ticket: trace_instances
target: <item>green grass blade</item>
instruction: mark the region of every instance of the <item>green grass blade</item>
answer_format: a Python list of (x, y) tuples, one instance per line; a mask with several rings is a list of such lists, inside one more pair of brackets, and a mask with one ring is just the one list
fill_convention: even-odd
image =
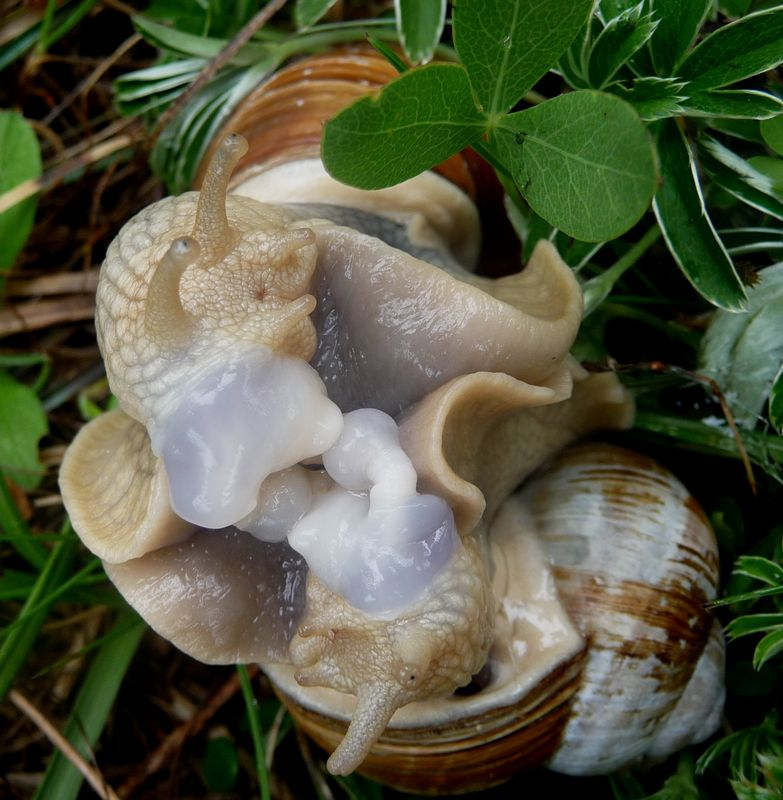
[(21, 515), (12, 497), (4, 476), (0, 469), (0, 526), (6, 539), (12, 543), (18, 554), (34, 567), (39, 572), (44, 568), (50, 557), (49, 552), (41, 543), (34, 539), (30, 530)]
[[(125, 608), (118, 616), (113, 630), (98, 653), (82, 685), (71, 712), (64, 735), (87, 760), (105, 725), (130, 662), (146, 629), (144, 622), (129, 608)], [(52, 797), (61, 800), (76, 800), (84, 777), (59, 751), (50, 762), (43, 780), (34, 796), (34, 800), (47, 800)]]
[(242, 665), (236, 665), (241, 684), (243, 697), (245, 702), (248, 720), (254, 747), (255, 763), (257, 775), (259, 782), (260, 793), (262, 800), (271, 800), (270, 787), (265, 758), (265, 748), (259, 719), (258, 704), (253, 691), (246, 667)]
[[(52, 550), (37, 579), (19, 616), (27, 616), (27, 622), (11, 631), (0, 646), (0, 701), (4, 698), (24, 663), (41, 627), (48, 617), (49, 605), (40, 605), (42, 599), (52, 593), (62, 582), (69, 573), (79, 544), (68, 527), (61, 540)], [(38, 611), (30, 615), (29, 610), (37, 607)]]
[(36, 603), (31, 605), (27, 604), (15, 621), (0, 630), (0, 638), (4, 638), (25, 625), (40, 612), (46, 610), (57, 600), (63, 597), (73, 588), (84, 584), (86, 579), (102, 565), (99, 559), (94, 558), (66, 580), (61, 580), (56, 586), (52, 586), (51, 590), (40, 596)]

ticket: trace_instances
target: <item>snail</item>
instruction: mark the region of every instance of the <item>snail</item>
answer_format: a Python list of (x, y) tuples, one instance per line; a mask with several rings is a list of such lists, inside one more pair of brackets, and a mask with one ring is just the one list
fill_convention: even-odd
[[(107, 251), (96, 298), (96, 326), (108, 378), (120, 407), (86, 424), (69, 448), (60, 471), (61, 490), (74, 527), (124, 596), (159, 633), (205, 663), (260, 662), (301, 726), (331, 751), (327, 768), (338, 775), (358, 769), (398, 786), (433, 792), (495, 783), (531, 763), (582, 773), (611, 770), (644, 757), (658, 758), (713, 732), (722, 708), (722, 639), (704, 607), (716, 592), (717, 556), (709, 526), (679, 482), (642, 456), (611, 450), (570, 451), (541, 478), (534, 474), (573, 441), (599, 429), (624, 429), (632, 423), (633, 402), (612, 373), (589, 375), (568, 355), (583, 311), (579, 285), (550, 242), (540, 242), (522, 272), (494, 280), (474, 274), (480, 232), (468, 165), (458, 159), (392, 189), (369, 193), (340, 186), (326, 174), (318, 157), (321, 121), (347, 102), (394, 76), (386, 62), (363, 52), (318, 56), (281, 70), (248, 98), (213, 146), (199, 180), (201, 190), (161, 200), (129, 221)], [(593, 505), (577, 511), (570, 504), (591, 493)]]

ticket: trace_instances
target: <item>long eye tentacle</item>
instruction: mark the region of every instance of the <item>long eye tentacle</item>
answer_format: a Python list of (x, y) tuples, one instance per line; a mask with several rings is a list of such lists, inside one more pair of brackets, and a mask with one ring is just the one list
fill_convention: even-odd
[(164, 255), (150, 281), (145, 307), (144, 326), (148, 335), (160, 345), (165, 344), (183, 346), (192, 339), (198, 325), (197, 321), (183, 307), (180, 295), (180, 284), (183, 274), (187, 268), (198, 261), (201, 253), (201, 248), (198, 241), (192, 237), (184, 236), (174, 241)]
[(225, 137), (208, 166), (200, 192), (196, 212), (193, 234), (209, 250), (225, 248), (226, 244), (231, 238), (231, 230), (226, 211), (226, 199), (230, 178), (235, 167), (248, 148), (247, 140), (239, 134), (233, 133)]

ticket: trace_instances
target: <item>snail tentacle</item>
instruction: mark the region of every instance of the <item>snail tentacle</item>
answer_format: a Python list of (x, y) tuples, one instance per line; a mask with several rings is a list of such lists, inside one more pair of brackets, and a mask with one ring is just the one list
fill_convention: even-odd
[(226, 198), (230, 179), (236, 165), (248, 149), (247, 140), (241, 135), (234, 133), (226, 136), (212, 158), (205, 174), (198, 200), (193, 231), (193, 235), (200, 240), (207, 250), (211, 252), (225, 250), (227, 242), (233, 238), (226, 210)]
[(338, 746), (327, 760), (327, 768), (332, 775), (349, 775), (358, 768), (367, 756), (372, 747), (386, 728), (394, 713), (405, 700), (403, 692), (389, 683), (363, 684), (356, 692), (356, 705), (347, 732)]
[(184, 236), (175, 240), (166, 252), (151, 279), (145, 305), (144, 326), (148, 335), (160, 344), (166, 343), (183, 347), (195, 338), (198, 327), (198, 321), (184, 309), (181, 301), (180, 285), (183, 274), (186, 269), (197, 262), (201, 253), (201, 248), (197, 240), (189, 236)]

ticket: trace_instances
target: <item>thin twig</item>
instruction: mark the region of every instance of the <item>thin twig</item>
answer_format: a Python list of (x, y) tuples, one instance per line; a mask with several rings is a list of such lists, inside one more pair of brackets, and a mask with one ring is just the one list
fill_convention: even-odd
[(82, 94), (87, 94), (108, 69), (124, 56), (132, 47), (142, 41), (142, 36), (136, 32), (123, 42), (112, 55), (100, 60), (94, 70), (81, 81), (77, 85), (68, 95), (49, 112), (43, 121), (43, 125), (48, 125), (54, 120), (76, 99)]
[(320, 798), (324, 800), (334, 800), (334, 796), (329, 785), (324, 776), (322, 771), (318, 766), (312, 754), (310, 743), (304, 733), (297, 727), (295, 729), (296, 737), (303, 760), (313, 786)]
[(11, 702), (35, 724), (46, 736), (50, 741), (86, 779), (98, 796), (105, 800), (120, 800), (118, 796), (105, 780), (99, 771), (86, 762), (79, 752), (65, 738), (50, 721), (17, 690), (11, 690), (8, 695)]
[[(630, 365), (630, 368), (646, 367), (652, 372), (663, 373), (668, 372), (697, 382), (708, 386), (718, 401), (731, 431), (753, 495), (757, 497), (758, 489), (752, 465), (748, 453), (732, 412), (723, 392), (717, 382), (709, 376), (692, 371), (675, 365), (671, 365), (660, 361), (655, 361), (642, 365)], [(624, 366), (617, 369), (625, 369)]]
[(66, 294), (93, 294), (97, 286), (99, 273), (99, 269), (91, 269), (86, 271), (49, 274), (27, 279), (13, 278), (8, 281), (6, 288), (6, 297), (36, 297)]
[(39, 192), (47, 191), (67, 176), (78, 169), (85, 167), (97, 162), (118, 151), (128, 147), (134, 143), (134, 139), (131, 135), (123, 134), (115, 138), (97, 145), (85, 153), (74, 158), (54, 168), (37, 179), (28, 180), (14, 187), (0, 196), (0, 214)]
[(272, 764), (279, 737), (283, 722), (287, 713), (287, 709), (282, 703), (278, 709), (267, 736), (266, 763), (267, 770), (271, 773)]
[(93, 318), (95, 311), (94, 299), (92, 295), (71, 295), (60, 299), (39, 301), (34, 300), (4, 309), (0, 311), (0, 337), (49, 327), (61, 324), (84, 321)]
[(226, 45), (218, 54), (207, 63), (193, 83), (166, 110), (159, 118), (150, 140), (151, 147), (163, 131), (180, 112), (216, 73), (231, 60), (253, 35), (269, 21), (273, 15), (284, 7), (286, 0), (270, 0)]

